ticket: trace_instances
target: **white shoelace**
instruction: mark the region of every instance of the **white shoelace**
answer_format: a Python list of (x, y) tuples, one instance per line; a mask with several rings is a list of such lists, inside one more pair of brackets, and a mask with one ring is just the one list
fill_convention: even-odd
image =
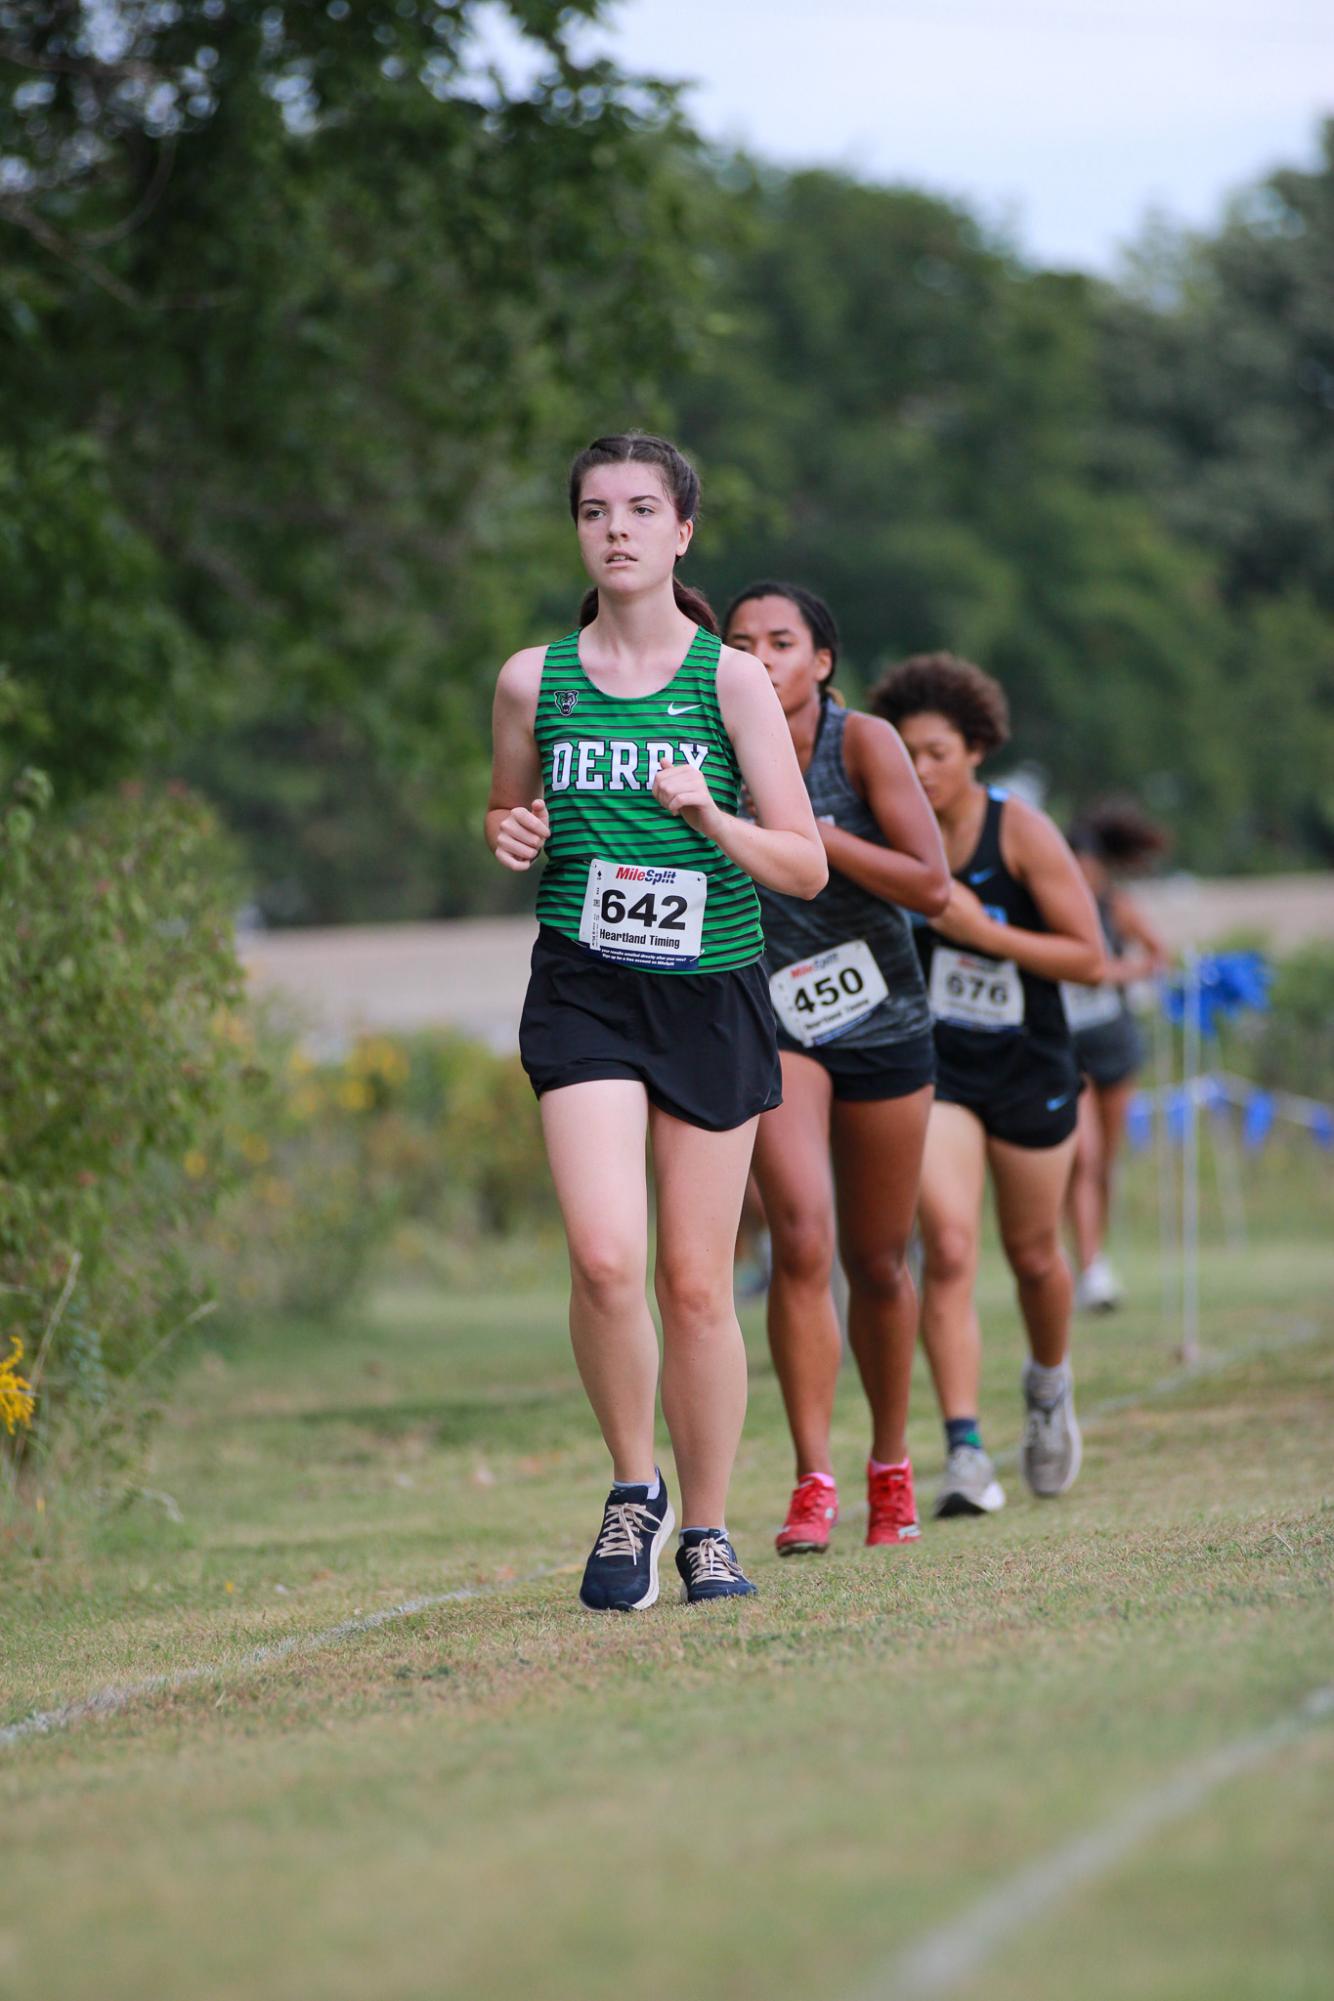
[(658, 1522), (646, 1504), (608, 1502), (603, 1524), (594, 1553), (597, 1557), (629, 1557), (637, 1560), (645, 1537), (656, 1529)]
[(701, 1542), (683, 1545), (685, 1557), (691, 1568), (691, 1582), (696, 1585), (708, 1581), (728, 1581), (742, 1576), (739, 1567), (723, 1537), (705, 1537)]

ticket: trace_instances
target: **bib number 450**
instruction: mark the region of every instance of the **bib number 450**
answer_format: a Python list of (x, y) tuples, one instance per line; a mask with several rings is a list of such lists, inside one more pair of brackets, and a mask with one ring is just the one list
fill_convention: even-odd
[(770, 992), (776, 1014), (790, 1036), (807, 1048), (836, 1038), (864, 1019), (888, 994), (883, 974), (864, 940), (849, 940), (807, 960), (795, 962), (775, 973), (770, 980)]
[(865, 992), (865, 979), (855, 967), (847, 966), (842, 969), (836, 980), (827, 976), (818, 977), (807, 987), (799, 987), (793, 1004), (797, 1010), (812, 1019), (818, 1017), (822, 1009), (837, 1006), (841, 995), (853, 998)]

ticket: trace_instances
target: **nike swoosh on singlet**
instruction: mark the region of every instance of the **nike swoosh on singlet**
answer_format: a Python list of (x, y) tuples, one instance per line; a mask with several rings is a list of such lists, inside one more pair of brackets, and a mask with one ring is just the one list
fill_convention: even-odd
[(678, 704), (668, 703), (667, 714), (674, 717), (698, 709), (701, 704)]
[(1049, 1111), (1054, 1111), (1059, 1108), (1067, 1102), (1070, 1094), (1067, 1093), (1046, 1101), (1046, 1109)]
[(995, 873), (995, 868), (988, 868), (983, 870), (971, 872), (968, 877), (968, 881), (972, 884), (977, 884), (985, 881)]

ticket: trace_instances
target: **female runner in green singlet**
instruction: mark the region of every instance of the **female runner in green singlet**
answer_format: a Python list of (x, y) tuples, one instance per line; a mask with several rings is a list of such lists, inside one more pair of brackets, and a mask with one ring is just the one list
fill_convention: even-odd
[[(659, 1351), (645, 1296), (648, 1226), (645, 1137), (652, 1147), (657, 1199), (656, 1293), (663, 1324), (662, 1403), (680, 1477), (683, 1527), (677, 1563), (690, 1602), (751, 1592), (726, 1533), (725, 1500), (746, 1402), (746, 1360), (732, 1300), (731, 1255), (759, 1113), (778, 1102), (780, 1077), (754, 881), (806, 898), (823, 888), (828, 870), (781, 707), (759, 662), (720, 644), (706, 602), (675, 584), (674, 569), (691, 542), (700, 493), (693, 467), (666, 441), (633, 434), (599, 439), (574, 461), (569, 492), (582, 558), (593, 584), (580, 631), (512, 656), (498, 677), (488, 841), (501, 865), (523, 871), (546, 849), (532, 973), (520, 1034), (521, 1055), (539, 1098), (546, 1145), (566, 1228), (572, 1276), (570, 1325), (577, 1364), (612, 1458), (614, 1482), (579, 1594), (588, 1609), (642, 1610), (658, 1597), (658, 1553), (675, 1520), (653, 1450)], [(743, 780), (757, 811), (754, 823), (735, 815)]]

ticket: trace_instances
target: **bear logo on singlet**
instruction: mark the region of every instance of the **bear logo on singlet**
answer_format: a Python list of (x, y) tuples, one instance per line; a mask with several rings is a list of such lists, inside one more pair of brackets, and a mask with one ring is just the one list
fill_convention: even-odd
[(577, 704), (578, 698), (578, 691), (560, 691), (554, 694), (554, 705), (559, 714), (564, 718), (568, 718), (573, 712)]

